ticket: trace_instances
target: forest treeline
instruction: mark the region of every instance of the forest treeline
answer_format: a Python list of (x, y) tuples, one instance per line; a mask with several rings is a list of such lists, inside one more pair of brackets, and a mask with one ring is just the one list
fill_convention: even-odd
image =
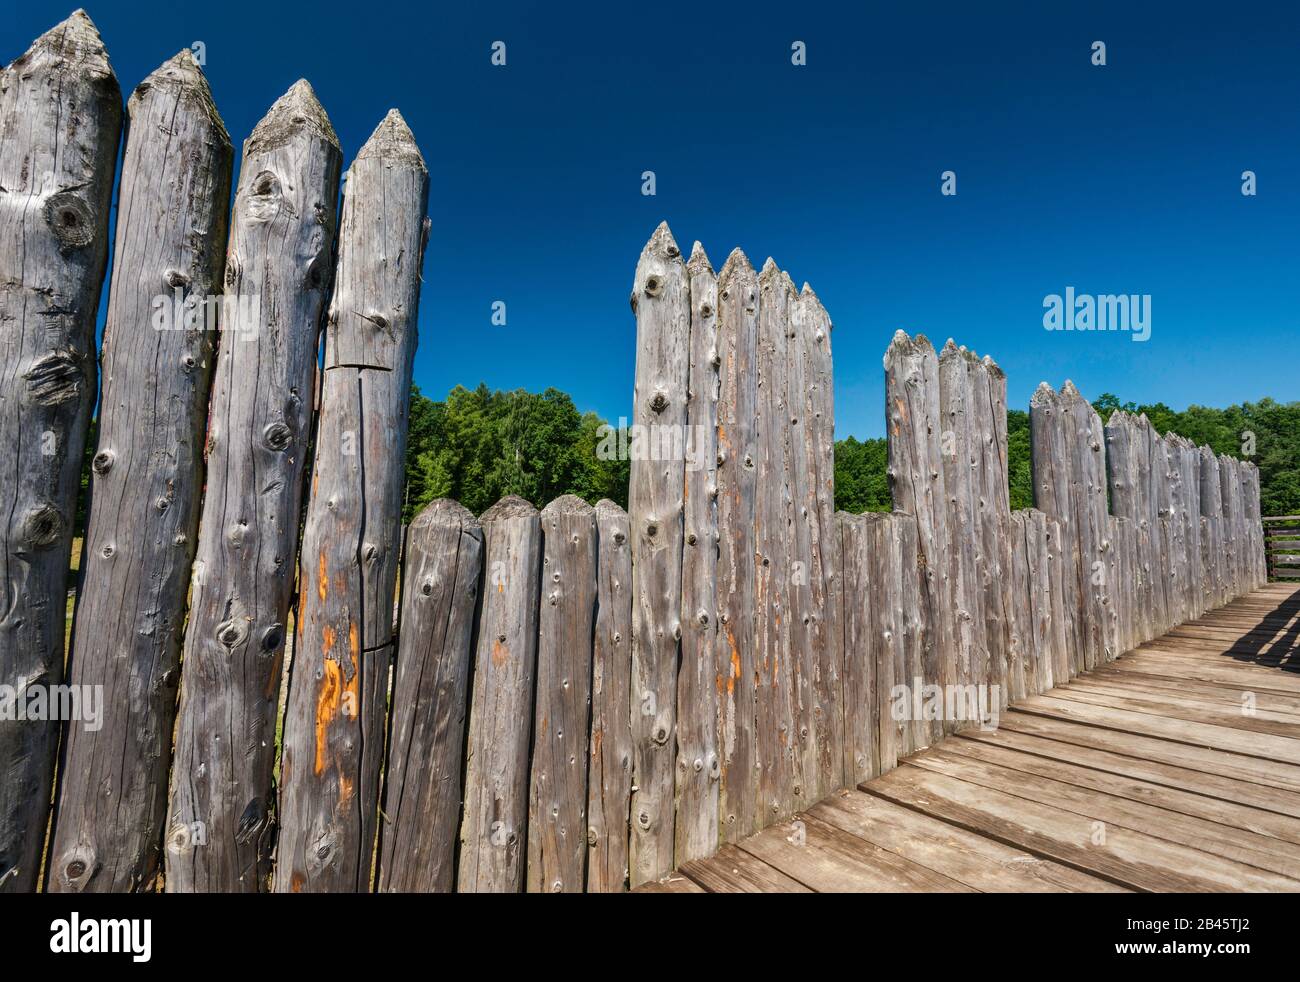
[[(506, 494), (518, 494), (540, 507), (560, 494), (573, 493), (593, 503), (604, 496), (626, 507), (630, 463), (597, 451), (610, 430), (596, 413), (580, 413), (568, 395), (553, 388), (541, 393), (493, 391), (482, 385), (472, 391), (457, 385), (443, 401), (433, 401), (413, 389), (407, 457), (407, 521), (428, 501), (444, 496), (457, 499), (477, 514)], [(1193, 406), (1180, 413), (1161, 403), (1141, 405), (1105, 393), (1092, 403), (1105, 422), (1116, 409), (1145, 413), (1161, 434), (1171, 430), (1215, 451), (1252, 460), (1261, 470), (1262, 514), (1269, 515), (1300, 514), (1300, 401), (1284, 404), (1268, 399), (1221, 409)], [(859, 440), (851, 436), (835, 443), (836, 508), (855, 513), (890, 510), (885, 438)], [(1012, 509), (1033, 506), (1028, 412), (1008, 410), (1009, 485)]]

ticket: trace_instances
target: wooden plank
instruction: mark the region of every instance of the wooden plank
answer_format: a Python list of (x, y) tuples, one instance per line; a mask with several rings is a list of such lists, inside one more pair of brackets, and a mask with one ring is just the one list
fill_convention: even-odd
[[(62, 758), (60, 792), (51, 848), (49, 890), (56, 892), (114, 892), (150, 889), (159, 871), (185, 611), (203, 487), (203, 441), (216, 336), (204, 316), (222, 288), (233, 150), (205, 80), (187, 48), (145, 78), (130, 99), (112, 277), (105, 327), (97, 446), (69, 659), (70, 682), (76, 686), (103, 686), (103, 729), (68, 728)], [(178, 325), (174, 290), (185, 300)]]
[[(1197, 688), (1197, 683), (1167, 683), (1163, 686), (1156, 680), (1134, 674), (1118, 677), (1091, 674), (1075, 680), (1068, 686), (1061, 689), (1060, 694), (1066, 697), (1071, 690), (1145, 701), (1157, 706), (1201, 708), (1213, 711), (1230, 711), (1240, 716), (1246, 715), (1246, 703), (1240, 691), (1220, 690), (1211, 695)], [(1254, 694), (1249, 711), (1261, 719), (1285, 723), (1300, 727), (1300, 701), (1266, 694)], [(1300, 733), (1300, 728), (1291, 732)]]
[(532, 733), (534, 686), (537, 663), (542, 537), (540, 516), (535, 507), (521, 498), (508, 495), (480, 516), (484, 539), (484, 585), (477, 618), (475, 664), (467, 742), (464, 814), (461, 827), (457, 877), (457, 892), (508, 893), (522, 890), (525, 883), (525, 856), (529, 787), (529, 740)]
[[(925, 681), (941, 685), (957, 681), (956, 597), (951, 581), (943, 574), (949, 537), (942, 451), (942, 420), (940, 411), (938, 358), (929, 340), (920, 334), (913, 338), (898, 330), (885, 354), (888, 457), (888, 476), (894, 509), (912, 516), (917, 525), (918, 567), (922, 574), (920, 611), (923, 622), (930, 627), (924, 639)], [(931, 739), (939, 739), (946, 728), (942, 720), (935, 720), (930, 727)]]
[(995, 731), (973, 730), (963, 734), (970, 739), (990, 742), (1040, 757), (1086, 767), (1095, 772), (1101, 772), (1212, 797), (1252, 808), (1295, 818), (1300, 817), (1300, 794), (1224, 776), (1190, 766), (1180, 766), (1095, 748), (1069, 741), (1071, 724), (1062, 724), (1061, 729), (1053, 730), (1048, 720), (1039, 720), (1041, 736), (1027, 730), (1001, 728)]
[(327, 320), (325, 356), (310, 495), (303, 532), (299, 608), (285, 720), (280, 802), (282, 819), (274, 884), (276, 892), (368, 891), (375, 844), (390, 668), (394, 645), (392, 633), (412, 365), (416, 349), (421, 261), (428, 233), (428, 172), (410, 129), (395, 109), (376, 128), (348, 171), (341, 215), (335, 288)]
[[(632, 728), (634, 759), (630, 860), (632, 886), (663, 876), (673, 868), (674, 828), (673, 795), (676, 752), (676, 674), (681, 635), (684, 453), (633, 453), (629, 494), (633, 605), (632, 656), (633, 701)], [(657, 228), (643, 250), (635, 274), (632, 303), (637, 322), (637, 348), (633, 424), (657, 446), (678, 447), (687, 422), (690, 321), (689, 287), (684, 263), (666, 222)]]
[[(0, 624), (0, 683), (18, 692), (28, 684), (59, 686), (64, 678), (65, 603), (74, 518), (88, 424), (96, 398), (95, 326), (108, 249), (108, 226), (121, 123), (121, 93), (97, 29), (80, 9), (41, 36), (0, 74), (0, 323), (6, 342), (0, 353), (0, 374), (7, 397), (0, 401), (0, 445), (9, 449), (11, 464), (0, 478), (0, 499), (8, 519), (3, 528), (6, 605)], [(37, 889), (61, 725), (59, 720), (6, 720), (0, 728), (0, 892), (32, 892)]]
[(598, 537), (597, 608), (593, 642), (590, 756), (588, 783), (587, 893), (622, 892), (627, 884), (632, 776), (631, 707), (631, 558), (628, 517), (619, 505), (606, 499), (594, 506)]
[(756, 689), (756, 736), (758, 780), (755, 816), (759, 827), (787, 818), (803, 801), (792, 792), (801, 785), (802, 775), (796, 772), (796, 727), (789, 610), (792, 567), (786, 534), (792, 515), (789, 457), (790, 447), (786, 352), (789, 332), (789, 305), (795, 294), (792, 283), (769, 257), (759, 274), (759, 292), (756, 425), (758, 434), (757, 489), (755, 516), (755, 611), (754, 634)]
[(1220, 725), (1242, 730), (1293, 738), (1300, 734), (1300, 718), (1282, 717), (1252, 708), (1248, 714), (1242, 700), (1231, 706), (1216, 706), (1203, 703), (1195, 704), (1145, 697), (1136, 692), (1122, 694), (1114, 691), (1098, 692), (1072, 685), (1052, 691), (1053, 697), (1089, 704), (1193, 722)]
[[(1237, 830), (1246, 830), (1262, 837), (1271, 837), (1292, 845), (1300, 843), (1300, 826), (1291, 818), (1235, 802), (1096, 770), (1070, 761), (1059, 761), (999, 745), (995, 742), (976, 738), (952, 741), (944, 746), (945, 751), (1025, 773), (1145, 804), (1191, 816)], [(1294, 859), (1297, 853), (1289, 847), (1287, 855)]]
[(1300, 846), (1217, 822), (1086, 788), (1080, 788), (1066, 781), (1045, 777), (941, 748), (932, 748), (908, 760), (911, 765), (1020, 798), (1103, 822), (1107, 836), (1116, 827), (1137, 831), (1293, 879), (1300, 873)]
[(597, 533), (594, 508), (576, 495), (564, 495), (548, 503), (541, 513), (543, 553), (529, 803), (527, 888), (529, 892), (583, 892), (585, 886), (586, 822), (593, 637), (597, 598)]
[(883, 849), (808, 814), (800, 814), (794, 821), (771, 826), (741, 843), (740, 848), (818, 892), (862, 893), (867, 892), (976, 892), (965, 885), (888, 850)]
[(382, 892), (451, 892), (455, 884), (455, 853), (462, 796), (462, 773), (469, 678), (473, 655), (473, 630), (483, 561), (483, 534), (479, 522), (463, 505), (440, 498), (427, 505), (412, 521), (406, 533), (399, 639), (387, 755), (377, 888)]
[(869, 783), (863, 790), (995, 839), (1075, 867), (1137, 890), (1190, 892), (1287, 891), (1295, 889), (1292, 879), (1143, 833), (957, 779), (916, 766), (906, 765)]
[(1201, 746), (1210, 746), (1237, 753), (1300, 765), (1300, 739), (1274, 736), (1260, 733), (1246, 733), (1233, 727), (1165, 718), (1113, 707), (1096, 706), (1048, 695), (1027, 698), (1017, 708), (1023, 711), (1086, 722), (1090, 724)]
[(686, 267), (690, 298), (690, 332), (687, 447), (684, 494), (684, 547), (682, 560), (681, 661), (677, 676), (677, 732), (675, 852), (677, 864), (714, 853), (719, 835), (718, 798), (719, 763), (715, 658), (717, 619), (715, 588), (718, 557), (717, 486), (719, 366), (717, 326), (718, 281), (700, 243), (696, 241)]
[(700, 894), (708, 892), (689, 878), (675, 874), (670, 874), (660, 880), (650, 881), (638, 887), (636, 893), (668, 893), (675, 894), (679, 893)]
[(1003, 715), (998, 723), (1001, 728), (1040, 736), (1155, 762), (1173, 765), (1268, 787), (1300, 792), (1300, 769), (1292, 765), (1261, 760), (1257, 758), (1202, 746), (1194, 746), (1135, 733), (1105, 728), (1054, 717), (1029, 714), (1013, 710)]
[(813, 816), (982, 892), (1126, 892), (1125, 888), (1066, 866), (1019, 850), (861, 791), (843, 791), (829, 797), (809, 811)]
[(809, 888), (730, 843), (725, 843), (711, 859), (691, 861), (683, 865), (680, 872), (711, 893), (812, 893)]
[(756, 497), (757, 319), (757, 276), (744, 254), (738, 249), (731, 253), (719, 276), (719, 354), (721, 358), (718, 439), (718, 500), (719, 554), (717, 562), (717, 604), (719, 619), (715, 665), (720, 695), (719, 728), (721, 771), (719, 786), (719, 812), (722, 840), (734, 842), (755, 830), (756, 768), (753, 631), (754, 627), (754, 513)]
[(214, 372), (206, 452), (208, 468), (182, 659), (184, 667), (167, 820), (167, 888), (169, 892), (253, 892), (267, 889), (273, 841), (275, 738), (289, 612), (294, 590), (306, 460), (311, 436), (320, 331), (331, 287), (341, 153), (332, 125), (307, 81), (299, 81), (271, 107), (245, 144), (231, 227), (226, 295), (237, 304), (256, 302), (258, 309), (233, 307), (247, 323), (225, 323)]

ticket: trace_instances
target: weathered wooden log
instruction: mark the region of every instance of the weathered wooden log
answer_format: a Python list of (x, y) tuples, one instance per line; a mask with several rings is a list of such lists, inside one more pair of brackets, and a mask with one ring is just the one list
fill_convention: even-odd
[(1178, 436), (1178, 459), (1183, 497), (1181, 516), (1184, 530), (1185, 550), (1188, 564), (1187, 579), (1187, 614), (1189, 620), (1200, 617), (1209, 608), (1205, 596), (1204, 574), (1201, 559), (1200, 528), (1200, 479), (1199, 468), (1200, 460), (1198, 448), (1190, 439)]
[(628, 876), (630, 798), (632, 784), (631, 689), (631, 559), (628, 516), (619, 505), (604, 499), (594, 507), (598, 537), (597, 610), (593, 644), (591, 726), (588, 792), (588, 831), (587, 892), (620, 892), (626, 888)]
[(1033, 682), (1039, 692), (1044, 692), (1058, 684), (1057, 671), (1062, 659), (1056, 652), (1058, 608), (1053, 604), (1052, 565), (1047, 516), (1036, 508), (1024, 512), (1027, 556), (1026, 580), (1028, 587), (1028, 604), (1026, 612), (1030, 622), (1024, 646), (1027, 651), (1031, 651), (1034, 663)]
[(1002, 709), (1008, 704), (1009, 691), (1006, 679), (1009, 661), (1023, 656), (1016, 647), (1026, 642), (1015, 630), (1010, 609), (1013, 602), (1009, 573), (1012, 562), (1012, 540), (1015, 533), (1011, 526), (1006, 399), (1006, 375), (987, 354), (972, 370), (973, 390), (979, 457), (976, 504), (981, 540), (979, 568), (985, 625), (984, 634), (989, 656), (988, 684), (997, 687)]
[(1260, 473), (1257, 465), (1247, 461), (1244, 465), (1243, 490), (1243, 504), (1250, 551), (1250, 589), (1256, 589), (1267, 583), (1267, 563), (1262, 523), (1260, 493)]
[(1054, 684), (1065, 684), (1075, 672), (1074, 661), (1069, 642), (1071, 631), (1069, 619), (1069, 593), (1065, 583), (1071, 579), (1067, 575), (1061, 547), (1062, 539), (1059, 522), (1045, 515), (1042, 520), (1044, 530), (1045, 554), (1048, 572), (1048, 600), (1050, 607), (1050, 624), (1049, 635)]
[(1064, 398), (1044, 382), (1040, 384), (1031, 399), (1030, 414), (1032, 471), (1035, 507), (1059, 525), (1055, 551), (1061, 566), (1064, 615), (1072, 675), (1084, 670), (1086, 641), (1083, 602), (1085, 576), (1078, 529), (1079, 515), (1074, 502), (1076, 496), (1073, 448), (1075, 434)]
[(1110, 599), (1112, 570), (1108, 534), (1108, 511), (1106, 493), (1105, 438), (1100, 418), (1071, 382), (1067, 380), (1060, 393), (1074, 428), (1072, 442), (1076, 530), (1080, 537), (1080, 549), (1086, 574), (1081, 581), (1085, 603), (1084, 615), (1086, 647), (1085, 656), (1087, 667), (1113, 660), (1116, 654), (1116, 619)]
[(1172, 591), (1171, 572), (1174, 568), (1169, 553), (1173, 546), (1170, 530), (1163, 524), (1170, 514), (1171, 502), (1168, 481), (1169, 464), (1166, 444), (1143, 413), (1138, 422), (1143, 427), (1148, 451), (1148, 466), (1144, 474), (1148, 482), (1147, 499), (1151, 525), (1151, 567), (1156, 616), (1156, 636), (1162, 635), (1177, 625), (1176, 598)]
[(716, 850), (719, 836), (718, 795), (720, 760), (718, 749), (718, 702), (715, 663), (717, 620), (715, 585), (719, 548), (717, 514), (719, 365), (717, 278), (699, 241), (695, 243), (687, 265), (690, 309), (689, 377), (686, 444), (684, 546), (682, 561), (681, 662), (677, 682), (677, 748), (675, 802), (675, 863), (711, 856)]
[(538, 509), (519, 497), (509, 496), (496, 503), (480, 517), (485, 541), (484, 563), (485, 575), (476, 632), (476, 649), (467, 750), (464, 807), (458, 862), (458, 892), (509, 893), (524, 889), (529, 786), (529, 745), (532, 726), (537, 658), (542, 537)]
[(758, 436), (757, 481), (754, 542), (756, 555), (755, 597), (756, 719), (758, 778), (756, 819), (760, 827), (785, 819), (794, 811), (796, 799), (792, 792), (802, 778), (794, 772), (795, 757), (794, 682), (790, 644), (789, 606), (792, 568), (786, 533), (791, 515), (786, 350), (789, 332), (789, 306), (794, 294), (793, 285), (769, 257), (759, 274), (759, 293), (756, 424)]
[(464, 507), (445, 498), (427, 504), (406, 529), (397, 659), (393, 690), (380, 840), (378, 888), (381, 892), (452, 892), (456, 883), (455, 854), (462, 796), (462, 775), (469, 678), (473, 655), (473, 630), (482, 574), (483, 534), (478, 520)]
[(1189, 563), (1186, 520), (1188, 504), (1187, 491), (1183, 484), (1184, 474), (1180, 459), (1182, 450), (1181, 441), (1177, 434), (1167, 433), (1163, 439), (1166, 466), (1165, 481), (1168, 497), (1168, 513), (1170, 520), (1170, 534), (1171, 552), (1166, 557), (1170, 574), (1170, 615), (1174, 624), (1182, 624), (1191, 618)]
[[(900, 635), (896, 681), (905, 681), (911, 693), (926, 684), (928, 646), (934, 627), (923, 598), (923, 584), (919, 563), (919, 534), (915, 517), (901, 512), (891, 514), (889, 566), (889, 576), (897, 585), (897, 604), (894, 622)], [(927, 719), (926, 715), (913, 712), (909, 717), (903, 744), (909, 753), (922, 749), (933, 741), (933, 729), (942, 724), (942, 719)]]
[(843, 679), (845, 783), (852, 786), (880, 774), (878, 671), (872, 625), (874, 597), (869, 543), (871, 539), (870, 518), (839, 512), (837, 516), (841, 536), (842, 580), (844, 585), (843, 624)]
[(275, 103), (245, 144), (227, 254), (225, 322), (214, 375), (206, 450), (208, 467), (183, 655), (184, 670), (167, 823), (166, 858), (168, 892), (253, 892), (267, 889), (273, 842), (275, 737), (288, 614), (294, 589), (305, 463), (310, 440), (320, 328), (330, 289), (341, 155), (333, 128), (307, 81), (300, 81)]
[[(901, 550), (896, 529), (898, 514), (868, 513), (857, 518), (861, 534), (856, 562), (860, 573), (865, 569), (865, 643), (860, 652), (873, 666), (876, 703), (873, 712), (877, 727), (874, 737), (879, 774), (897, 767), (898, 759), (912, 751), (911, 703), (910, 692), (914, 679), (909, 678), (900, 624), (904, 615), (900, 566)], [(903, 694), (900, 687), (907, 687), (909, 694)]]
[(102, 393), (79, 591), (71, 640), (70, 673), (74, 685), (102, 685), (105, 725), (95, 733), (74, 725), (67, 732), (50, 863), (50, 890), (119, 892), (151, 889), (159, 870), (182, 636), (203, 484), (203, 443), (216, 334), (207, 319), (221, 292), (233, 151), (205, 79), (187, 48), (146, 78), (130, 98), (112, 278), (104, 336)]
[(730, 254), (719, 276), (718, 352), (721, 358), (718, 416), (718, 516), (719, 550), (716, 577), (716, 606), (720, 615), (715, 660), (720, 695), (719, 718), (719, 745), (721, 752), (719, 815), (722, 841), (735, 842), (756, 830), (755, 807), (757, 799), (753, 644), (755, 571), (754, 526), (756, 496), (757, 326), (758, 296), (757, 276), (745, 255), (738, 248)]
[[(918, 560), (922, 581), (923, 619), (929, 627), (925, 640), (925, 683), (943, 685), (957, 681), (956, 597), (952, 582), (945, 574), (949, 538), (942, 450), (938, 357), (928, 339), (918, 334), (914, 340), (900, 330), (894, 337), (885, 356), (888, 454), (888, 477), (895, 511), (912, 515), (917, 525)], [(932, 740), (940, 739), (945, 727), (942, 720), (934, 720), (929, 728)]]
[(324, 366), (311, 486), (302, 542), (296, 635), (284, 727), (280, 801), (281, 827), (274, 880), (276, 892), (368, 891), (376, 837), (389, 675), (393, 652), (394, 594), (400, 556), (400, 521), (412, 362), (416, 346), (421, 261), (427, 236), (428, 173), (411, 132), (397, 110), (391, 110), (362, 148), (347, 175), (340, 227), (335, 288), (327, 319)]
[(835, 512), (834, 459), (834, 408), (832, 342), (833, 327), (830, 317), (810, 286), (804, 283), (795, 312), (796, 338), (804, 348), (806, 390), (803, 407), (806, 445), (811, 448), (809, 506), (816, 514), (810, 518), (811, 543), (810, 574), (813, 657), (813, 707), (815, 756), (805, 764), (806, 800), (818, 801), (844, 784), (843, 760), (844, 720), (842, 689), (842, 591), (839, 530)]
[(1241, 547), (1240, 483), (1237, 476), (1236, 459), (1220, 453), (1218, 467), (1222, 498), (1224, 563), (1226, 584), (1226, 599), (1230, 600), (1242, 594), (1240, 553)]
[(1225, 573), (1225, 562), (1226, 556), (1223, 539), (1223, 500), (1218, 457), (1209, 446), (1201, 446), (1200, 451), (1200, 493), (1201, 515), (1207, 519), (1206, 534), (1209, 539), (1208, 549), (1203, 550), (1210, 583), (1211, 606), (1219, 607), (1228, 601), (1228, 588)]
[(597, 600), (597, 533), (594, 508), (576, 495), (564, 495), (547, 504), (541, 513), (543, 557), (528, 822), (527, 888), (529, 892), (583, 892), (585, 888), (586, 822), (593, 635)]
[(1033, 647), (1034, 635), (1031, 608), (1030, 566), (1032, 543), (1025, 510), (1021, 509), (1011, 513), (1010, 519), (1012, 534), (1011, 562), (1006, 573), (1010, 586), (1010, 603), (1007, 609), (1012, 633), (1018, 640), (1013, 656), (1008, 660), (1005, 681), (1011, 700), (1020, 700), (1036, 688), (1037, 653)]
[(676, 675), (682, 630), (680, 619), (684, 525), (685, 456), (681, 440), (688, 418), (690, 305), (688, 277), (679, 249), (665, 222), (652, 235), (638, 261), (631, 300), (638, 324), (633, 423), (655, 451), (632, 454), (629, 493), (633, 570), (633, 630), (632, 634), (634, 779), (632, 805), (631, 886), (659, 878), (673, 869), (674, 828), (673, 791), (676, 750)]
[(955, 625), (958, 648), (957, 676), (952, 681), (962, 686), (986, 684), (988, 670), (988, 646), (986, 642), (980, 553), (982, 541), (977, 510), (975, 480), (981, 452), (976, 417), (973, 374), (979, 362), (973, 354), (949, 339), (939, 355), (940, 406), (942, 425), (941, 441), (948, 524), (948, 538), (944, 552), (947, 573), (954, 587), (956, 598)]
[[(2, 526), (6, 604), (0, 623), (0, 684), (24, 693), (63, 683), (66, 595), (73, 522), (88, 422), (96, 397), (95, 323), (107, 256), (109, 211), (121, 128), (121, 92), (96, 29), (84, 12), (79, 11), (43, 35), (0, 73), (0, 326), (6, 342), (0, 353), (0, 444), (9, 450), (11, 465), (0, 478), (0, 497), (8, 521)], [(0, 720), (0, 893), (36, 890), (47, 823), (60, 720)]]

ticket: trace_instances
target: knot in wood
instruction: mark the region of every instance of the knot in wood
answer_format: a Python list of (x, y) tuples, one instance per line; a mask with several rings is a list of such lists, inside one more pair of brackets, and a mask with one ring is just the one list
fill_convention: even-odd
[(662, 293), (663, 281), (659, 276), (653, 275), (647, 277), (644, 289), (645, 295), (649, 297), (657, 297)]
[(90, 244), (96, 231), (93, 211), (88, 203), (73, 193), (61, 192), (48, 197), (44, 206), (44, 217), (63, 250), (80, 248)]
[(268, 424), (263, 431), (263, 442), (266, 448), (274, 452), (282, 452), (291, 445), (293, 433), (289, 425), (282, 421), (278, 421)]
[(657, 414), (662, 412), (668, 407), (669, 401), (665, 393), (661, 391), (657, 391), (651, 399), (649, 403), (650, 410)]
[(102, 475), (108, 473), (111, 469), (115, 461), (115, 453), (111, 450), (108, 449), (97, 452), (92, 461), (92, 470), (97, 474)]
[(269, 652), (274, 652), (280, 647), (284, 639), (284, 629), (281, 624), (275, 623), (266, 628), (262, 635), (261, 646), (264, 651)]
[(42, 503), (30, 511), (23, 521), (21, 537), (23, 542), (28, 548), (43, 549), (53, 546), (61, 539), (64, 529), (64, 520), (60, 512), (51, 503)]
[(182, 271), (174, 268), (170, 268), (165, 271), (163, 279), (166, 285), (170, 288), (185, 288), (189, 286), (191, 282), (191, 277)]

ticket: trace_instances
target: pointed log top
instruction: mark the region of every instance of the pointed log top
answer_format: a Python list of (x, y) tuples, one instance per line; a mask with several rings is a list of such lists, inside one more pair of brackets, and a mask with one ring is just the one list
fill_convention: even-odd
[(765, 261), (759, 273), (760, 280), (768, 279), (776, 275), (780, 272), (773, 258), (769, 256)]
[(254, 129), (245, 146), (245, 154), (263, 153), (283, 145), (296, 133), (305, 131), (313, 133), (335, 148), (339, 148), (339, 141), (326, 112), (318, 100), (309, 82), (301, 78), (283, 95), (274, 104)]
[(389, 111), (357, 154), (357, 159), (378, 158), (412, 164), (422, 171), (428, 172), (424, 160), (412, 132), (399, 111), (394, 108)]
[(1057, 394), (1050, 384), (1043, 380), (1032, 395), (1030, 403), (1031, 407), (1045, 407), (1054, 405), (1057, 401)]
[(1064, 398), (1072, 400), (1078, 400), (1082, 401), (1082, 396), (1075, 384), (1068, 378), (1061, 388), (1060, 393)]
[(803, 297), (810, 297), (815, 300), (818, 300), (816, 293), (807, 281), (804, 281), (800, 290), (800, 295)]
[(886, 361), (896, 353), (902, 356), (916, 355), (929, 356), (935, 356), (935, 351), (929, 339), (923, 334), (919, 333), (914, 337), (909, 336), (904, 330), (900, 329), (895, 332), (886, 353)]
[(680, 261), (680, 250), (666, 221), (662, 221), (656, 228), (643, 248), (641, 256), (643, 259), (652, 256), (665, 260), (675, 260)]
[(1107, 422), (1107, 426), (1115, 425), (1117, 426), (1121, 425), (1130, 426), (1134, 423), (1133, 417), (1129, 413), (1122, 409), (1116, 409), (1110, 416)]
[(413, 531), (432, 526), (443, 527), (458, 527), (466, 529), (479, 529), (480, 523), (471, 511), (455, 500), (444, 498), (438, 498), (426, 505), (411, 522), (410, 529)]
[(726, 283), (736, 274), (746, 272), (752, 276), (754, 272), (752, 265), (741, 248), (737, 247), (732, 250), (723, 267), (719, 277), (719, 286), (725, 288)]
[(958, 347), (953, 338), (949, 337), (944, 344), (939, 353), (941, 359), (952, 356), (958, 352)]
[(26, 52), (12, 63), (13, 66), (43, 59), (49, 59), (63, 64), (55, 66), (64, 70), (71, 68), (79, 75), (95, 75), (115, 78), (101, 37), (95, 25), (83, 9), (78, 9), (67, 18), (36, 38)]
[(570, 494), (565, 494), (550, 501), (540, 512), (543, 520), (553, 516), (574, 514), (594, 517), (594, 507), (578, 495)]
[(136, 87), (128, 103), (128, 114), (134, 116), (138, 106), (156, 90), (170, 91), (199, 111), (206, 115), (217, 137), (228, 145), (231, 139), (213, 99), (207, 80), (189, 48), (184, 48), (157, 68)]
[(520, 518), (534, 518), (539, 514), (535, 506), (526, 500), (516, 495), (508, 495), (487, 509), (480, 517), (480, 521), (484, 526), (491, 522)]
[(687, 268), (692, 274), (707, 273), (712, 274), (714, 270), (700, 241), (696, 240), (693, 245), (691, 253), (687, 263)]
[(982, 359), (982, 365), (990, 375), (1001, 380), (1005, 378), (1005, 373), (991, 356), (986, 354)]

